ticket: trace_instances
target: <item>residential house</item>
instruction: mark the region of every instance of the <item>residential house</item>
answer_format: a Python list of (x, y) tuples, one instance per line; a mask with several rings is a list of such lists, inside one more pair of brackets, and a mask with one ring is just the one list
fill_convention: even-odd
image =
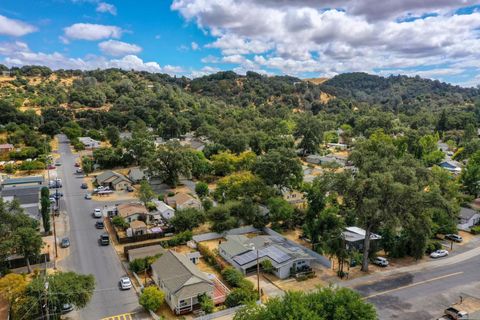
[(155, 210), (150, 213), (153, 217), (154, 220), (160, 221), (162, 217), (164, 220), (169, 220), (174, 217), (175, 213), (175, 209), (165, 203), (165, 202), (157, 200), (153, 200), (154, 205), (155, 203), (156, 210)]
[(132, 186), (132, 182), (127, 178), (123, 175), (114, 171), (109, 170), (102, 173), (95, 177), (95, 183), (100, 186), (108, 187), (112, 190), (120, 191), (125, 190)]
[(460, 173), (462, 169), (460, 163), (456, 161), (451, 160), (449, 161), (445, 161), (439, 164), (439, 166), (447, 170), (452, 173), (457, 174), (459, 174)]
[(174, 195), (175, 196), (169, 197), (167, 196), (165, 202), (170, 206), (176, 209), (177, 210), (181, 210), (189, 208), (202, 209), (202, 203), (197, 199), (190, 195), (186, 193), (179, 192)]
[(226, 235), (226, 241), (221, 243), (218, 248), (220, 255), (233, 266), (244, 274), (247, 274), (255, 271), (257, 267), (257, 262), (262, 264), (262, 261), (269, 260), (273, 267), (273, 272), (279, 279), (286, 279), (294, 273), (311, 270), (310, 265), (315, 258), (309, 255), (299, 248), (291, 245), (281, 237), (267, 236), (259, 236), (252, 238), (248, 238), (243, 235)]
[(162, 246), (158, 245), (149, 245), (151, 246), (142, 247), (128, 250), (128, 261), (130, 262), (136, 259), (143, 259), (147, 257), (152, 257), (159, 256), (165, 253), (166, 251)]
[(12, 151), (14, 150), (14, 146), (11, 144), (6, 143), (8, 144), (0, 144), (0, 154), (3, 155), (3, 154), (7, 154)]
[(332, 148), (340, 150), (346, 150), (348, 149), (348, 145), (343, 143), (327, 143), (327, 146), (330, 148)]
[(135, 168), (130, 169), (128, 173), (128, 177), (132, 182), (137, 184), (141, 182), (144, 178), (146, 178), (145, 174), (145, 170), (142, 169), (138, 167), (133, 167)]
[(159, 257), (151, 266), (153, 278), (154, 281), (165, 294), (165, 300), (171, 309), (176, 314), (184, 314), (199, 308), (198, 295), (205, 294), (215, 299), (214, 295), (215, 283), (203, 272), (198, 269), (185, 255), (169, 250)]
[(315, 154), (311, 154), (313, 155), (308, 155), (305, 159), (305, 160), (307, 163), (316, 164), (320, 164), (322, 156)]
[(89, 137), (79, 137), (78, 140), (83, 144), (86, 149), (94, 149), (99, 148), (101, 143), (100, 142)]
[(122, 131), (124, 132), (120, 132), (119, 136), (121, 140), (131, 139), (132, 137), (132, 133), (128, 131)]
[[(133, 236), (142, 235), (147, 233), (147, 228), (146, 223), (140, 220), (135, 220), (131, 222), (130, 223), (131, 235)], [(127, 234), (128, 236), (129, 232), (127, 229)]]
[(149, 213), (147, 209), (142, 203), (133, 202), (131, 203), (127, 203), (121, 204), (117, 206), (117, 214), (123, 218), (124, 218), (126, 222), (130, 223), (137, 220), (143, 220), (148, 222), (149, 220)]
[(307, 202), (305, 195), (301, 192), (297, 190), (293, 190), (283, 189), (282, 192), (283, 199), (285, 200), (294, 207), (303, 209), (306, 208)]
[(44, 182), (44, 178), (41, 176), (25, 176), (27, 177), (11, 178), (7, 178), (5, 179), (1, 182), (2, 188), (6, 186), (30, 185), (42, 185)]
[(40, 193), (41, 185), (36, 184), (32, 185), (21, 185), (8, 185), (2, 186), (1, 195), (2, 198), (5, 202), (9, 202), (14, 200), (18, 201), (20, 205), (30, 217), (40, 220), (41, 216), (40, 211)]
[(36, 219), (40, 219), (41, 218), (39, 206), (40, 206), (40, 192), (42, 185), (43, 187), (44, 180), (42, 176), (26, 176), (28, 177), (12, 178), (7, 178), (2, 181), (0, 194), (4, 201), (11, 201), (16, 200), (29, 216)]
[(480, 224), (480, 214), (478, 211), (468, 208), (462, 207), (459, 212), (457, 228), (461, 230), (469, 231), (471, 227)]
[[(354, 226), (350, 227), (346, 227), (342, 234), (344, 238), (347, 249), (355, 249), (359, 251), (363, 251), (364, 244), (366, 233), (364, 229), (357, 227)], [(370, 241), (376, 241), (381, 239), (380, 235), (371, 232), (370, 237)]]

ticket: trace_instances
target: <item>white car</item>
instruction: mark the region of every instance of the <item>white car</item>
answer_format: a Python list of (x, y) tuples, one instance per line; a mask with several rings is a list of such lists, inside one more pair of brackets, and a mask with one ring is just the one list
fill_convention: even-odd
[(101, 218), (103, 215), (100, 209), (99, 208), (95, 208), (93, 214), (94, 217), (97, 218)]
[(120, 280), (120, 286), (122, 290), (128, 290), (132, 288), (132, 283), (129, 277), (122, 277)]
[(389, 263), (387, 259), (383, 257), (377, 257), (373, 260), (373, 264), (383, 267), (385, 267), (389, 265)]
[(440, 249), (442, 250), (437, 250), (431, 253), (430, 256), (432, 258), (438, 258), (448, 256), (449, 252), (446, 250)]

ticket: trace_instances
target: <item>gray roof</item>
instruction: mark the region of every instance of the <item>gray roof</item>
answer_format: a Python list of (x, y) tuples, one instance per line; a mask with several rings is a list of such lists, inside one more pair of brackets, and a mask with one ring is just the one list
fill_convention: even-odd
[[(352, 242), (363, 241), (365, 238), (366, 232), (363, 228), (356, 227), (352, 226), (354, 227), (346, 227), (344, 231), (342, 233), (346, 242)], [(381, 236), (377, 234), (373, 233), (370, 234), (370, 239), (373, 240), (377, 240), (381, 239)]]
[(4, 187), (1, 192), (1, 196), (5, 198), (12, 197), (17, 200), (21, 204), (29, 204), (34, 203), (38, 204), (40, 195), (39, 194), (40, 185), (36, 185), (30, 186), (26, 185), (14, 186), (16, 187), (8, 186)]
[(164, 285), (171, 294), (175, 294), (181, 290), (182, 290), (182, 296), (189, 296), (189, 293), (193, 295), (198, 293), (198, 287), (204, 287), (204, 285), (213, 286), (213, 282), (209, 279), (207, 275), (198, 269), (185, 255), (169, 250), (155, 261), (151, 266), (158, 277), (158, 281), (163, 283)]
[(9, 185), (28, 184), (43, 184), (44, 180), (42, 176), (26, 176), (28, 177), (10, 178), (6, 179), (2, 181), (2, 186)]
[(122, 181), (126, 181), (130, 182), (130, 180), (123, 175), (114, 171), (109, 171), (111, 170), (107, 171), (106, 171), (97, 176), (96, 179), (97, 183), (101, 184), (107, 180), (113, 177), (116, 177), (116, 179), (111, 182), (113, 185)]
[(219, 245), (219, 248), (226, 252), (228, 255), (232, 257), (241, 254), (250, 250), (243, 245), (243, 243), (247, 241), (249, 239), (245, 236), (241, 235), (227, 235), (226, 237), (227, 241), (223, 242)]
[(143, 170), (138, 167), (133, 167), (135, 168), (130, 169), (128, 173), (129, 178), (135, 181), (137, 181), (142, 180), (145, 176), (144, 170)]
[(132, 249), (131, 248), (128, 252), (128, 260), (131, 261), (136, 259), (140, 259), (148, 257), (152, 257), (161, 254), (163, 255), (166, 251), (164, 248), (159, 245), (153, 245), (144, 247)]
[(479, 214), (479, 212), (475, 210), (468, 208), (462, 207), (460, 210), (459, 214), (459, 218), (467, 221), (471, 219), (475, 214)]

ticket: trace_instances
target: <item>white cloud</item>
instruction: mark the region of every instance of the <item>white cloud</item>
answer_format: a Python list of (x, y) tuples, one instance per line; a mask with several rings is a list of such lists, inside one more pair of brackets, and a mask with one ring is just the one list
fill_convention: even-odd
[(117, 38), (121, 37), (123, 30), (116, 26), (105, 25), (84, 23), (77, 23), (65, 28), (64, 27), (65, 36), (70, 39), (93, 40), (99, 40), (109, 38)]
[(37, 28), (34, 26), (19, 20), (11, 19), (4, 16), (0, 14), (0, 35), (4, 35), (18, 37), (37, 31)]
[(117, 8), (112, 4), (111, 4), (104, 2), (99, 2), (96, 8), (97, 13), (98, 12), (105, 13), (109, 13), (113, 15), (116, 15), (117, 13)]
[(216, 67), (209, 66), (205, 66), (199, 70), (192, 70), (187, 76), (190, 78), (196, 78), (211, 74), (215, 73), (220, 71), (220, 69)]
[(141, 47), (137, 45), (124, 42), (115, 40), (109, 40), (99, 43), (98, 45), (101, 51), (106, 54), (113, 56), (124, 56), (128, 54), (137, 54), (141, 52), (142, 48)]
[(194, 52), (195, 51), (199, 49), (199, 45), (195, 42), (192, 42), (191, 44), (191, 48)]
[(108, 59), (102, 56), (90, 55), (83, 58), (74, 58), (68, 57), (61, 53), (57, 52), (49, 53), (37, 52), (31, 51), (27, 44), (22, 42), (8, 42), (0, 43), (0, 55), (5, 58), (0, 62), (10, 66), (15, 66), (30, 65), (34, 64), (47, 66), (53, 69), (73, 69), (90, 70), (94, 69), (119, 68), (126, 70), (133, 70), (153, 72), (157, 72), (173, 74), (182, 73), (183, 69), (176, 66), (167, 65), (163, 67), (156, 62), (147, 62), (135, 55), (128, 55), (118, 59)]
[[(174, 0), (170, 8), (179, 12), (187, 21), (191, 21), (215, 39), (204, 47), (218, 49), (223, 57), (216, 59), (211, 56), (204, 58), (204, 62), (220, 62), (237, 64), (239, 68), (264, 68), (278, 72), (297, 75), (312, 72), (322, 75), (334, 75), (342, 72), (357, 71), (375, 72), (375, 70), (413, 68), (428, 65), (439, 65), (438, 69), (448, 69), (458, 60), (471, 63), (480, 60), (480, 12), (474, 11), (468, 14), (455, 14), (455, 9), (479, 2), (472, 0), (407, 0), (403, 1), (393, 0), (265, 0), (261, 1), (247, 0)], [(423, 73), (429, 77), (447, 76), (444, 71)]]

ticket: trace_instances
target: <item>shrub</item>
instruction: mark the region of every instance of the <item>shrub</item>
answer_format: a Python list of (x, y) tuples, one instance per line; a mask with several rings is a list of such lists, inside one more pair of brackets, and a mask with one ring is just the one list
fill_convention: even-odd
[(480, 226), (475, 226), (471, 228), (470, 231), (471, 233), (475, 235), (480, 234)]
[(133, 272), (138, 273), (145, 270), (147, 266), (146, 261), (145, 259), (139, 258), (141, 259), (136, 259), (132, 260), (129, 264), (129, 270), (131, 270)]
[(265, 260), (261, 262), (261, 266), (264, 272), (268, 273), (269, 274), (273, 274), (274, 267), (273, 266), (270, 260)]
[(213, 312), (215, 306), (212, 298), (204, 293), (198, 296), (198, 299), (200, 303), (201, 310), (203, 311), (207, 314), (209, 314)]
[(206, 198), (202, 200), (202, 206), (205, 211), (209, 211), (213, 206), (213, 203), (211, 199), (207, 198)]
[(154, 286), (149, 286), (144, 289), (140, 296), (139, 301), (140, 305), (142, 305), (145, 309), (149, 310), (154, 311), (158, 310), (164, 301), (164, 292), (159, 289), (158, 287)]
[(179, 233), (172, 237), (171, 239), (167, 240), (167, 246), (170, 247), (171, 247), (183, 244), (191, 240), (193, 235), (191, 231), (186, 231)]
[(440, 242), (435, 240), (429, 240), (426, 247), (426, 253), (429, 254), (433, 252), (442, 248), (442, 246)]
[(111, 219), (113, 225), (123, 230), (127, 229), (129, 226), (129, 225), (122, 216), (116, 216)]
[(240, 287), (242, 282), (244, 279), (244, 275), (238, 270), (232, 267), (228, 267), (223, 270), (221, 274), (224, 279), (230, 286), (235, 287)]
[(230, 292), (225, 301), (225, 305), (229, 308), (231, 308), (239, 305), (246, 304), (254, 302), (257, 298), (257, 293), (254, 291), (241, 288), (235, 288)]
[(198, 182), (195, 187), (195, 191), (200, 198), (202, 198), (208, 195), (209, 191), (208, 184), (204, 182)]
[(16, 171), (16, 169), (14, 165), (12, 164), (8, 164), (4, 166), (4, 172), (8, 174), (14, 174)]

